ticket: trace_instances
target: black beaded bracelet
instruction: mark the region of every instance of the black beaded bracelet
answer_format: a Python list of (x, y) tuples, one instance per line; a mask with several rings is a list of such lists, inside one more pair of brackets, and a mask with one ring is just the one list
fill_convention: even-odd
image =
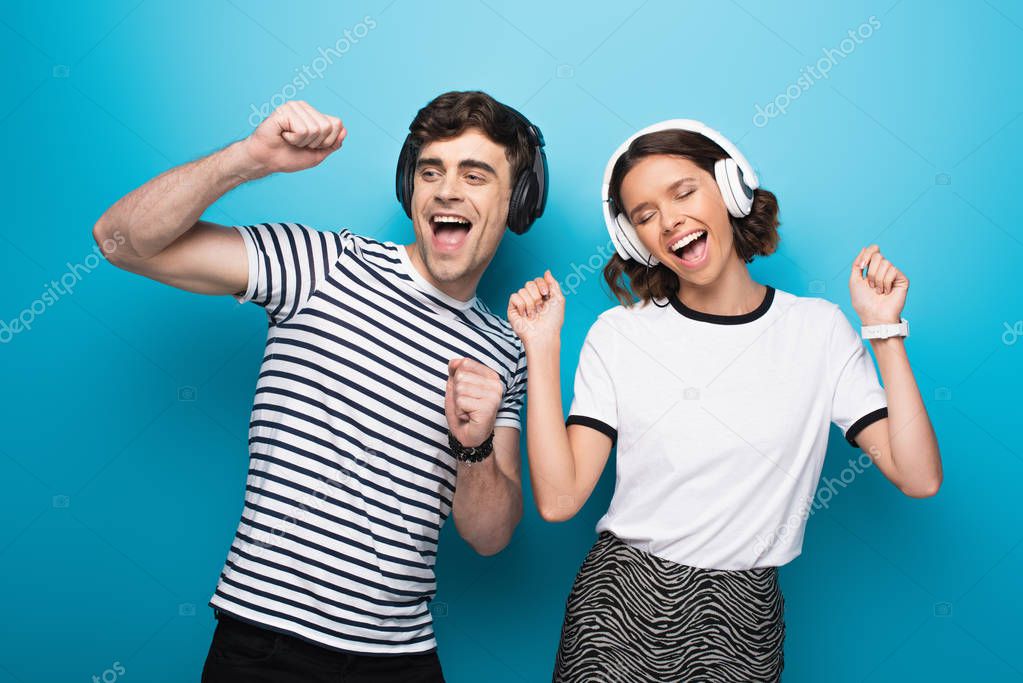
[(469, 447), (463, 446), (453, 434), (449, 430), (448, 435), (449, 447), (452, 454), (456, 460), (470, 464), (480, 462), (486, 459), (493, 451), (493, 446), (494, 432), (492, 431), (485, 441), (479, 445), (474, 447)]

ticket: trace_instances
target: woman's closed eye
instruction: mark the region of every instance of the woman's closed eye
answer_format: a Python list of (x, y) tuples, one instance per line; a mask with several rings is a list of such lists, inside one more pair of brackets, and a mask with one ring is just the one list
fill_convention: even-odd
[[(656, 215), (656, 211), (650, 211), (636, 218), (633, 222), (634, 225), (643, 225)], [(674, 196), (675, 201), (680, 201), (686, 199), (695, 192), (695, 189), (691, 189), (680, 193)]]

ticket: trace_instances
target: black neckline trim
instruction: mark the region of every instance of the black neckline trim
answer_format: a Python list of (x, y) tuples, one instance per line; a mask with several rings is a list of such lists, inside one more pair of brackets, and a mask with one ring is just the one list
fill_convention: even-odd
[(762, 317), (771, 307), (775, 294), (775, 288), (770, 285), (765, 285), (766, 289), (764, 298), (757, 308), (745, 314), (729, 315), (713, 314), (695, 310), (687, 306), (678, 298), (677, 294), (672, 296), (669, 300), (672, 306), (677, 312), (686, 317), (703, 322), (727, 325), (748, 323)]

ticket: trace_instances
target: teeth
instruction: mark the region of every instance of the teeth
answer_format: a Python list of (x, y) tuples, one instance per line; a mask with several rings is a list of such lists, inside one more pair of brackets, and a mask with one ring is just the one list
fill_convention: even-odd
[(697, 231), (689, 234), (677, 241), (668, 248), (672, 251), (677, 251), (705, 234), (705, 231)]
[(433, 219), (435, 222), (442, 223), (450, 223), (469, 224), (468, 220), (458, 216), (434, 216)]

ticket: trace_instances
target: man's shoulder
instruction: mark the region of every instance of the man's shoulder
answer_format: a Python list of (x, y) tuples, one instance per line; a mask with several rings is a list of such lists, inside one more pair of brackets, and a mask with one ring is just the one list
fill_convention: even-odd
[(396, 265), (401, 261), (397, 251), (399, 245), (392, 242), (380, 240), (352, 230), (346, 227), (340, 228), (317, 230), (320, 232), (335, 238), (339, 244), (341, 252), (349, 256), (368, 257), (370, 261), (374, 261), (378, 264), (384, 262)]
[(508, 321), (503, 317), (493, 312), (482, 299), (477, 298), (474, 303), (473, 309), (481, 319), (478, 328), (485, 333), (496, 335), (515, 348), (517, 355), (524, 355), (524, 348), (521, 341)]
[(357, 235), (347, 228), (319, 228), (300, 221), (266, 221), (258, 223), (238, 224), (231, 226), (240, 231), (257, 235), (263, 235), (288, 239), (294, 239), (303, 237), (311, 238), (332, 239), (340, 245), (347, 245), (358, 240), (366, 241), (368, 239)]

